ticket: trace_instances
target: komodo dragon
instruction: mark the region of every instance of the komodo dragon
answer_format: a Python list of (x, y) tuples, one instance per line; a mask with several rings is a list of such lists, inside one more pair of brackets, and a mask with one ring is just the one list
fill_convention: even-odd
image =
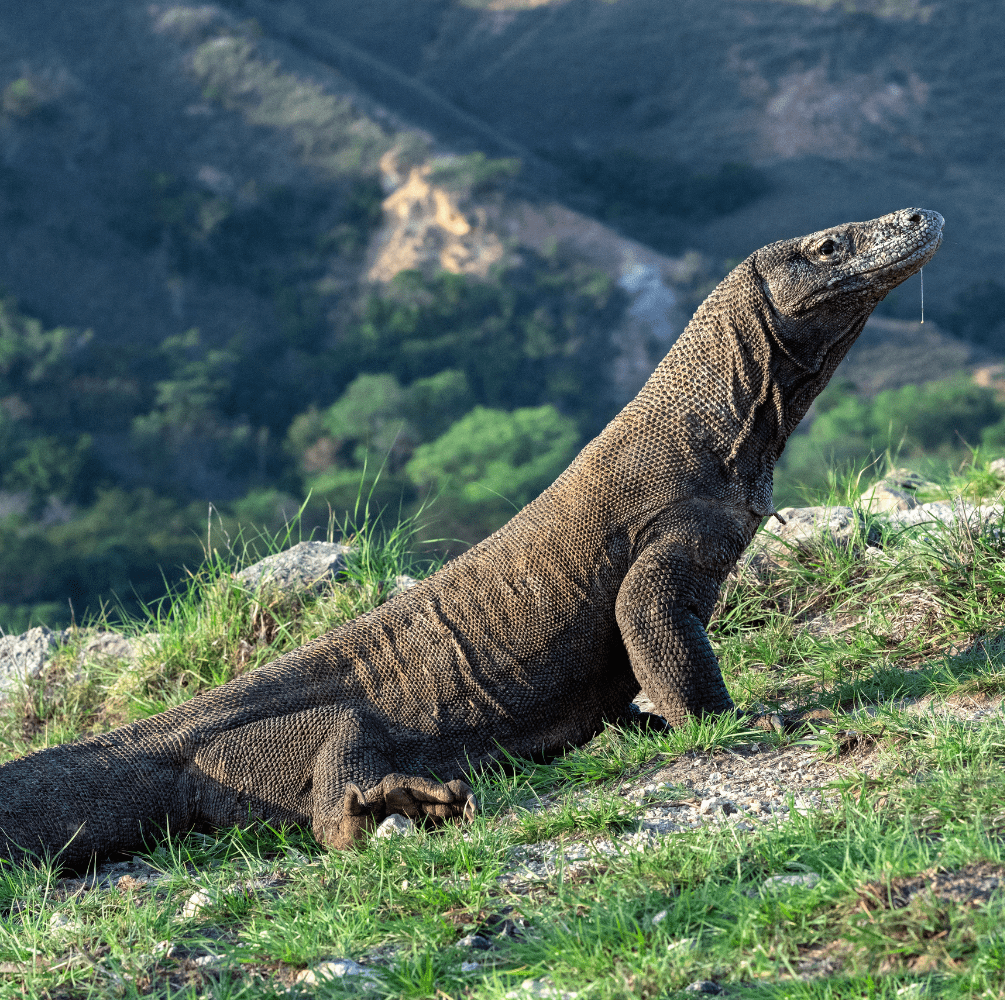
[(935, 211), (905, 209), (872, 221), (847, 224), (764, 247), (735, 268), (709, 296), (642, 390), (578, 456), (553, 484), (498, 531), (401, 596), (270, 663), (170, 710), (97, 736), (31, 753), (0, 768), (0, 856), (23, 860), (26, 852), (61, 854), (61, 861), (78, 867), (96, 854), (140, 848), (157, 831), (264, 821), (308, 825), (322, 844), (343, 849), (390, 812), (443, 818), (474, 812), (474, 800), (463, 776), (503, 755), (550, 755), (587, 742), (609, 721), (626, 720), (641, 684), (671, 726), (694, 714), (725, 712), (734, 708), (705, 631), (720, 586), (765, 517), (772, 513), (772, 471), (787, 439), (885, 295), (930, 260), (940, 244), (943, 220)]

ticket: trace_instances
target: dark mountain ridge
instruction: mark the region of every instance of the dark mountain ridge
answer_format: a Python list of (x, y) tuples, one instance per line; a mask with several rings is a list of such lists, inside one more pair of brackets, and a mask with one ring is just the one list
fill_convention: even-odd
[[(720, 257), (738, 258), (769, 241), (846, 219), (867, 218), (903, 204), (933, 205), (949, 219), (946, 245), (927, 277), (933, 299), (948, 307), (959, 290), (982, 278), (1001, 278), (997, 228), (1004, 206), (1000, 179), (1005, 161), (1000, 136), (1003, 73), (999, 40), (1005, 30), (1005, 12), (994, 2), (785, 3), (774, 0), (681, 0), (672, 4), (659, 0), (574, 0), (537, 4), (419, 0), (405, 5), (379, 0), (361, 7), (343, 0), (305, 0), (301, 4), (237, 1), (269, 30), (274, 12), (358, 46), (561, 169), (567, 197), (670, 253), (693, 247)], [(633, 173), (616, 167), (627, 156), (637, 158), (639, 179), (665, 171), (709, 177), (731, 163), (755, 167), (764, 179), (759, 198), (715, 218), (676, 205), (654, 220), (653, 201), (630, 190), (611, 191), (620, 178), (630, 187)]]

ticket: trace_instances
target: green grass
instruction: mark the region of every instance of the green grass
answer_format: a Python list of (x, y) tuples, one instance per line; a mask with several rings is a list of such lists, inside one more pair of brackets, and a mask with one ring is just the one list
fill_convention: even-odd
[[(1005, 723), (999, 713), (972, 721), (953, 713), (961, 701), (1005, 694), (1002, 550), (991, 541), (946, 528), (921, 546), (891, 537), (883, 544), (898, 560), (866, 560), (821, 541), (762, 579), (740, 574), (724, 589), (711, 631), (731, 690), (741, 707), (831, 708), (836, 721), (793, 736), (766, 735), (736, 718), (701, 719), (669, 734), (611, 727), (586, 746), (546, 764), (508, 758), (498, 772), (473, 776), (482, 811), (471, 825), (448, 825), (328, 854), (302, 829), (229, 830), (170, 837), (96, 889), (43, 865), (0, 868), (0, 997), (209, 997), (340, 996), (528, 998), (541, 989), (587, 998), (668, 997), (697, 980), (714, 980), (735, 997), (998, 997), (1005, 994), (1005, 900), (1000, 890), (972, 905), (921, 891), (898, 897), (922, 873), (980, 870), (1005, 874)], [(127, 631), (160, 633), (133, 664), (79, 660), (83, 634), (3, 708), (0, 733), (9, 756), (165, 708), (269, 659), (378, 604), (396, 575), (428, 570), (409, 561), (413, 524), (383, 536), (363, 520), (349, 577), (316, 597), (271, 605), (242, 590), (231, 571), (293, 538), (241, 540), (213, 549), (184, 586)], [(795, 750), (845, 764), (826, 808), (789, 811), (785, 822), (703, 824), (650, 840), (641, 850), (622, 839), (653, 799), (687, 800), (695, 790), (674, 786), (628, 796), (673, 762), (727, 761), (758, 743), (764, 760)], [(302, 971), (334, 957), (361, 961), (379, 978), (347, 977), (311, 985), (294, 981)], [(523, 884), (508, 877), (528, 851), (554, 858), (552, 869)], [(770, 886), (769, 876), (809, 872), (820, 876), (813, 885)], [(489, 951), (459, 944), (471, 932), (490, 940)], [(916, 699), (929, 699), (934, 711), (912, 712)], [(151, 868), (160, 876), (150, 884), (136, 879)]]

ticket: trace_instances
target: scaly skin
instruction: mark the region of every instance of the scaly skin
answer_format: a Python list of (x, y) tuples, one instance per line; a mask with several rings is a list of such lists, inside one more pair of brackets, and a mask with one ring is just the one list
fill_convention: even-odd
[(472, 813), (476, 805), (462, 776), (502, 755), (552, 754), (589, 741), (608, 721), (626, 719), (641, 684), (672, 726), (693, 715), (733, 709), (705, 631), (720, 585), (772, 506), (772, 471), (787, 439), (886, 293), (929, 261), (940, 244), (943, 218), (932, 211), (906, 209), (869, 222), (848, 224), (761, 248), (730, 273), (704, 303), (638, 396), (587, 446), (553, 485), (496, 532), (410, 591), (271, 663), (166, 712), (99, 736), (29, 754), (0, 768), (0, 826), (3, 854), (18, 860), (27, 851), (56, 853), (73, 866), (94, 855), (143, 847), (145, 837), (198, 824), (227, 825), (255, 819), (309, 825), (323, 844), (344, 848), (390, 812), (439, 818)]

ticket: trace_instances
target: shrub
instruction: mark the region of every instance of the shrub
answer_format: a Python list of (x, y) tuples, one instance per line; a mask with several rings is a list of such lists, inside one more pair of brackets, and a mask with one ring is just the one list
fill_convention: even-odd
[(549, 405), (532, 408), (522, 408), (509, 413), (477, 406), (434, 442), (418, 447), (405, 472), (421, 490), (441, 489), (462, 499), (469, 504), (479, 504), (497, 497), (518, 507), (527, 503), (551, 483), (570, 461), (577, 449), (578, 435), (575, 423)]

